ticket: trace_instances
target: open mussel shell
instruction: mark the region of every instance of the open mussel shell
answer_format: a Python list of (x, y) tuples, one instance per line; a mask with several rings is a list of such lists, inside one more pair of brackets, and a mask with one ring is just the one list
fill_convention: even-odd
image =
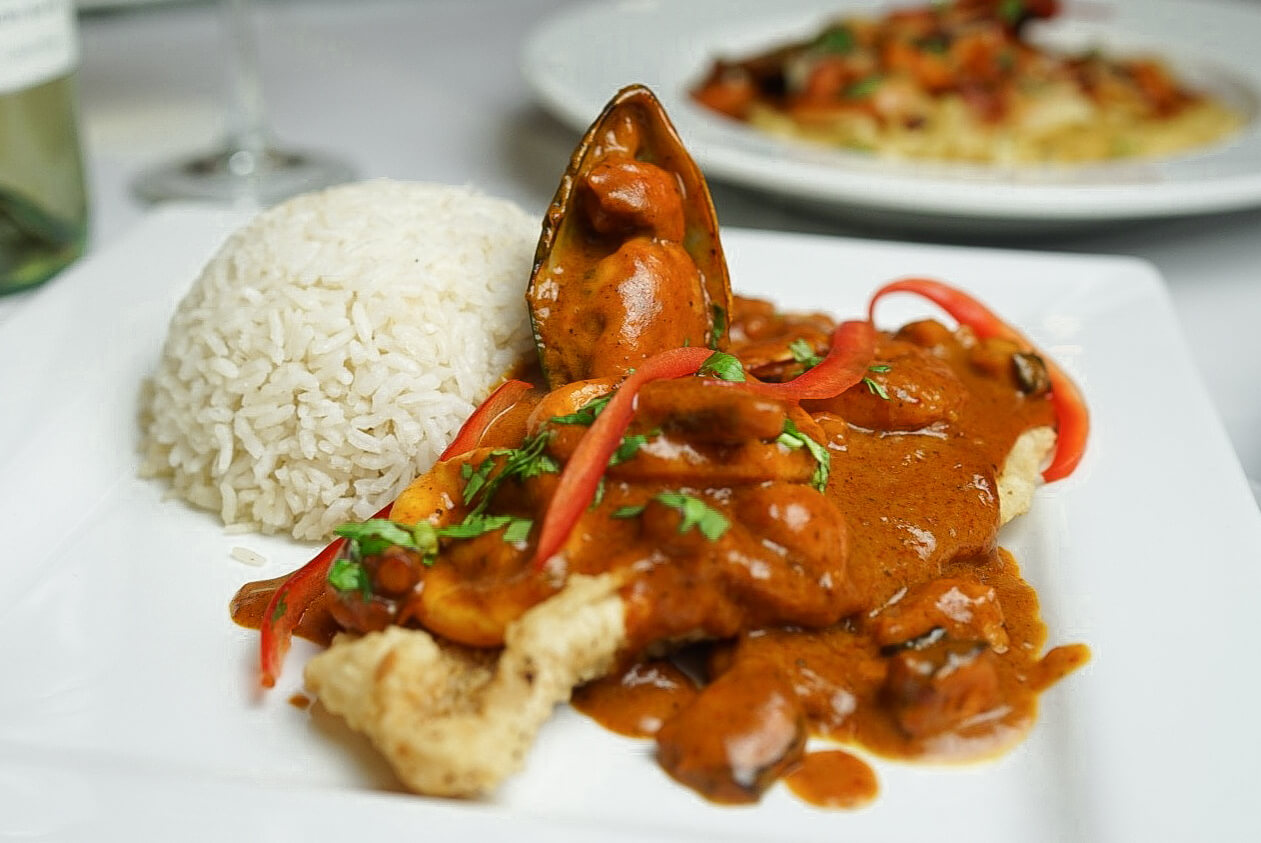
[(705, 180), (652, 91), (638, 84), (620, 90), (578, 143), (545, 218), (526, 298), (543, 371), (551, 386), (588, 378), (622, 375), (653, 353), (685, 345), (725, 348), (731, 303), (730, 284), (713, 205)]

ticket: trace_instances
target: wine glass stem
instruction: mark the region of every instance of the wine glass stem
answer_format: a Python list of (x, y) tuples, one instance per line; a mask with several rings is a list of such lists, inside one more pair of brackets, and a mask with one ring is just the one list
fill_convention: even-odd
[(233, 163), (233, 169), (252, 170), (262, 165), (268, 139), (264, 102), (258, 64), (258, 53), (250, 15), (249, 0), (222, 0), (222, 8), (225, 18), (225, 28), (229, 42), (230, 58), (229, 65), (232, 113), (230, 117), (229, 144), (235, 150), (247, 153), (244, 160)]

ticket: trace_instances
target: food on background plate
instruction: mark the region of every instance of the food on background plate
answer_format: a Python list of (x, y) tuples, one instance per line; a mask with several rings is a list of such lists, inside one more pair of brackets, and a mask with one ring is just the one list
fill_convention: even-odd
[[(1049, 482), (1071, 474), (1084, 450), (1089, 418), (1076, 386), (1017, 331), (963, 292), (932, 279), (902, 279), (876, 290), (868, 313), (839, 323), (828, 315), (780, 313), (771, 302), (733, 296), (705, 183), (651, 93), (637, 86), (620, 91), (580, 142), (548, 211), (526, 294), (540, 366), (528, 380), (507, 380), (472, 414), (434, 466), (372, 520), (341, 525), (338, 540), (292, 575), (243, 587), (232, 604), (236, 620), (259, 627), (263, 684), (273, 685), (294, 630), (331, 646), (306, 665), (305, 681), (322, 704), (372, 740), (408, 787), (422, 793), (469, 796), (487, 793), (524, 764), (535, 734), (557, 704), (568, 699), (610, 729), (656, 740), (658, 760), (672, 777), (717, 802), (753, 802), (779, 778), (816, 804), (858, 806), (874, 796), (875, 778), (862, 760), (839, 749), (813, 750), (812, 736), (900, 759), (961, 760), (1009, 749), (1033, 726), (1038, 694), (1087, 658), (1081, 644), (1041, 652), (1046, 637), (1034, 592), (996, 541), (999, 525), (1029, 509), (1039, 473)], [(875, 329), (877, 302), (903, 293), (925, 297), (956, 319), (957, 329), (924, 319), (890, 332)]]
[(955, 0), (890, 11), (881, 18), (850, 17), (828, 24), (813, 37), (738, 60), (718, 59), (704, 80), (691, 91), (693, 99), (708, 108), (774, 134), (889, 157), (986, 162), (999, 164), (1064, 163), (1166, 156), (1211, 144), (1237, 132), (1243, 117), (1227, 104), (1180, 81), (1162, 60), (1150, 56), (1114, 57), (1095, 50), (1072, 55), (1037, 45), (1029, 36), (1030, 25), (1059, 14), (1058, 0)]
[(344, 186), (295, 198), (259, 215), (223, 245), (181, 302), (171, 322), (162, 358), (143, 398), (143, 473), (169, 478), (174, 492), (194, 505), (217, 512), (232, 528), (292, 533), (298, 539), (326, 540), (337, 523), (368, 517), (432, 464), (467, 416), (531, 345), (517, 280), (529, 271), (538, 224), (513, 203), (462, 188), (381, 180)]

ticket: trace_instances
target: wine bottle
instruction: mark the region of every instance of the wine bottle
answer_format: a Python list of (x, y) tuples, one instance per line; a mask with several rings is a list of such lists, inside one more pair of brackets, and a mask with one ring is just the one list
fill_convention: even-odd
[(46, 281), (82, 254), (88, 228), (82, 157), (76, 118), (77, 33), (73, 0), (0, 0), (0, 295)]

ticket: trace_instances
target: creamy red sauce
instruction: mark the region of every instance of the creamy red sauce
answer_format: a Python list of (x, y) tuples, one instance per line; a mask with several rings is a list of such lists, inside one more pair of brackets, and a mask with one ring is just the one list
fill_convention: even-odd
[[(729, 297), (711, 216), (698, 212), (698, 177), (679, 172), (684, 156), (661, 126), (646, 130), (643, 113), (613, 110), (590, 132), (549, 216), (530, 302), (543, 365), (536, 386), (481, 433), (480, 447), (438, 464), (394, 502), (391, 519), (449, 531), (485, 514), (523, 522), (524, 532), (510, 541), (506, 526), (471, 535), (440, 534), (433, 559), (399, 545), (362, 555), (363, 589), (333, 587), (302, 616), (296, 633), (325, 644), (337, 628), (363, 634), (393, 624), (416, 627), (468, 647), (499, 648), (507, 625), (556, 592), (570, 573), (619, 576), (627, 626), (620, 670), (576, 691), (574, 705), (614, 731), (655, 741), (659, 764), (674, 778), (717, 803), (753, 802), (780, 778), (813, 805), (849, 808), (870, 802), (878, 789), (872, 771), (845, 752), (806, 752), (810, 738), (824, 738), (898, 759), (964, 760), (991, 755), (1013, 746), (1035, 721), (1038, 694), (1088, 658), (1081, 644), (1043, 651), (1046, 637), (1035, 592), (997, 541), (1000, 522), (998, 479), (1005, 459), (1022, 433), (1056, 423), (1042, 361), (1001, 340), (982, 340), (926, 320), (879, 337), (868, 379), (831, 399), (799, 402), (768, 397), (699, 376), (649, 382), (639, 391), (635, 414), (594, 498), (546, 567), (534, 565), (539, 523), (554, 501), (559, 472), (587, 432), (594, 400), (613, 393), (627, 373), (663, 346), (713, 343), (740, 359), (747, 376), (769, 381), (791, 380), (826, 351), (834, 322), (826, 315), (780, 315), (770, 303)], [(233, 618), (257, 627), (278, 582), (247, 585), (232, 603)]]
[(861, 759), (841, 750), (807, 752), (800, 763), (784, 777), (785, 783), (793, 793), (807, 803), (823, 808), (852, 810), (866, 806), (875, 800), (879, 790), (878, 780), (872, 768)]

